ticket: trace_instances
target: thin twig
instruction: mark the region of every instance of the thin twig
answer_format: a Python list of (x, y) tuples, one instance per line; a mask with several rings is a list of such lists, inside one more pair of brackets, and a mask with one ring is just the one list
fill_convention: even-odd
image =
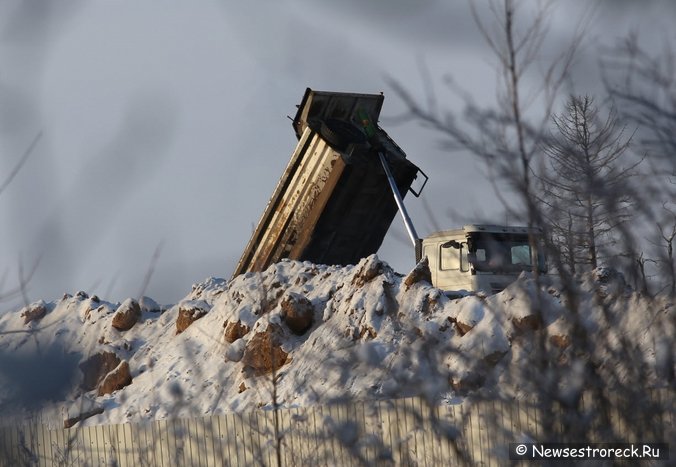
[(42, 136), (42, 131), (40, 131), (35, 137), (22, 156), (19, 161), (12, 170), (7, 178), (0, 186), (0, 196), (13, 180), (19, 172), (32, 153)]
[(146, 274), (139, 293), (138, 298), (141, 299), (144, 295), (146, 291), (152, 277), (163, 247), (164, 241), (160, 241), (155, 249), (153, 254)]

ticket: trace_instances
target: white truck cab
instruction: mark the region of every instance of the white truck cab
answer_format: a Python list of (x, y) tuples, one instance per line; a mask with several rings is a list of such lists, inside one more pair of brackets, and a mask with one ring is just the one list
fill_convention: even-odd
[[(529, 242), (529, 232), (527, 227), (519, 227), (471, 224), (459, 229), (436, 232), (422, 240), (421, 255), (428, 258), (433, 285), (453, 295), (462, 291), (484, 292), (490, 294), (498, 293), (515, 280), (522, 271), (532, 271), (532, 264), (537, 264), (540, 272), (545, 274), (547, 267), (542, 247), (538, 247), (537, 251), (532, 251)], [(541, 231), (533, 228), (532, 232), (536, 239), (536, 244), (540, 244)]]

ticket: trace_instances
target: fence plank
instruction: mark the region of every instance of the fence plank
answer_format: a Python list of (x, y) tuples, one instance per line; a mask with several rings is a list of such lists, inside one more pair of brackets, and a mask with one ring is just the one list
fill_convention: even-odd
[(122, 453), (121, 459), (124, 459), (124, 467), (133, 467), (135, 464), (132, 436), (132, 429), (130, 424), (124, 424), (119, 426), (118, 431), (118, 440), (123, 443), (118, 447), (118, 451)]
[(175, 420), (175, 424), (179, 438), (177, 440), (177, 457), (181, 466), (191, 466), (192, 464), (191, 448), (189, 432), (189, 420), (185, 419)]
[(234, 414), (225, 414), (219, 418), (220, 428), (228, 453), (228, 457), (230, 465), (239, 465), (239, 460), (236, 447), (236, 443), (233, 443), (234, 431)]
[(1, 428), (0, 429), (0, 459), (2, 462), (1, 466), (9, 466), (12, 457), (11, 452), (13, 448), (12, 439), (11, 437), (14, 430), (12, 426), (6, 426)]
[(236, 452), (237, 461), (238, 465), (249, 465), (250, 460), (246, 452), (248, 448), (243, 438), (242, 417), (240, 414), (233, 414), (231, 418), (231, 442)]
[[(305, 436), (304, 440), (306, 444), (306, 456), (310, 462), (317, 463), (321, 465), (326, 465), (328, 451), (326, 447), (322, 451), (321, 446), (327, 444), (320, 441), (323, 437), (324, 433), (326, 429), (325, 425), (323, 407), (314, 406), (308, 410), (308, 422), (306, 426)], [(336, 456), (338, 464), (340, 458)], [(316, 422), (319, 417), (320, 423)], [(334, 447), (330, 444), (332, 448)]]
[(37, 465), (45, 465), (48, 461), (51, 456), (51, 449), (49, 445), (46, 432), (47, 428), (45, 424), (41, 424), (36, 427), (36, 445), (37, 451), (35, 452), (37, 463)]
[(224, 436), (223, 431), (221, 427), (221, 422), (222, 416), (214, 416), (210, 417), (214, 432), (214, 450), (216, 454), (216, 458), (214, 460), (216, 466), (221, 466), (226, 465), (226, 460), (230, 463), (229, 457), (227, 453), (227, 446), (224, 440)]
[(279, 418), (280, 451), (280, 459), (283, 465), (292, 465), (292, 454), (294, 449), (293, 438), (291, 431), (293, 426), (293, 419), (298, 410), (294, 408), (290, 410), (279, 410), (277, 414)]
[(63, 457), (64, 445), (64, 430), (59, 429), (55, 429), (50, 432), (50, 439), (52, 446), (52, 450), (53, 454), (52, 459), (55, 463), (66, 465), (65, 460)]

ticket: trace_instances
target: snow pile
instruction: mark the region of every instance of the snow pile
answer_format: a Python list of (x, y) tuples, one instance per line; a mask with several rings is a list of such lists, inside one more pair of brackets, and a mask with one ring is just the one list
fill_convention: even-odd
[[(76, 423), (81, 412), (89, 416), (82, 424), (107, 424), (173, 417), (201, 416), (275, 405), (299, 406), (347, 398), (384, 398), (423, 395), (437, 401), (446, 396), (464, 394), (480, 388), (518, 397), (525, 388), (511, 378), (515, 367), (525, 366), (536, 334), (547, 336), (546, 344), (563, 363), (571, 342), (571, 323), (557, 291), (539, 291), (532, 279), (524, 275), (504, 291), (491, 297), (469, 296), (451, 301), (417, 274), (404, 278), (373, 255), (354, 266), (336, 267), (282, 260), (262, 273), (247, 273), (230, 282), (212, 278), (193, 286), (192, 292), (176, 305), (163, 307), (146, 297), (114, 304), (82, 292), (51, 302), (40, 301), (21, 310), (0, 315), (0, 410), (7, 415), (31, 408), (58, 412), (60, 419)], [(665, 302), (660, 310), (648, 309), (648, 301), (623, 289), (616, 305), (618, 335), (636, 342), (655, 382), (661, 366), (674, 364), (664, 355), (671, 355), (674, 334), (656, 338), (654, 321), (662, 315), (674, 317), (674, 306)], [(579, 314), (585, 314), (585, 330), (597, 333), (603, 317), (598, 295), (583, 287)]]

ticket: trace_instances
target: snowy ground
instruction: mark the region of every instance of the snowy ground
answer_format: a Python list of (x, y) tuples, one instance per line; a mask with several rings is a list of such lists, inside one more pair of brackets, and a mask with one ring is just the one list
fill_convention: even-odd
[[(114, 317), (133, 307), (133, 302), (111, 303), (83, 293), (48, 302), (41, 302), (0, 316), (0, 412), (6, 419), (37, 410), (54, 413), (63, 420), (95, 407), (104, 411), (82, 422), (88, 424), (122, 423), (171, 417), (199, 416), (273, 405), (273, 387), (281, 406), (300, 406), (344, 398), (387, 398), (421, 394), (440, 401), (481, 388), (496, 390), (504, 397), (522, 397), (524, 389), (514, 380), (512, 368), (525, 365), (532, 350), (529, 343), (537, 333), (547, 336), (546, 343), (565, 363), (571, 335), (571, 320), (560, 303), (563, 299), (556, 290), (543, 288), (537, 295), (534, 280), (524, 275), (504, 291), (491, 297), (470, 296), (453, 300), (423, 281), (411, 285), (374, 255), (354, 266), (330, 267), (284, 260), (262, 273), (242, 275), (230, 283), (213, 277), (195, 285), (185, 299), (173, 306), (160, 306), (146, 297), (140, 300), (140, 317), (129, 330), (121, 331), (112, 326)], [(632, 341), (648, 365), (646, 385), (657, 381), (665, 365), (672, 365), (674, 336), (656, 324), (665, 316), (674, 317), (673, 303), (648, 301), (619, 284), (607, 282), (602, 289), (616, 309), (618, 336)], [(132, 382), (121, 389), (97, 397), (97, 390), (83, 391), (81, 363), (94, 354), (110, 351), (129, 366)], [(590, 291), (581, 294), (580, 313), (584, 327), (591, 333), (600, 333), (603, 309)], [(570, 377), (561, 393), (576, 391), (581, 382)], [(588, 280), (599, 285), (598, 274)], [(581, 284), (581, 290), (590, 290), (591, 284)]]

